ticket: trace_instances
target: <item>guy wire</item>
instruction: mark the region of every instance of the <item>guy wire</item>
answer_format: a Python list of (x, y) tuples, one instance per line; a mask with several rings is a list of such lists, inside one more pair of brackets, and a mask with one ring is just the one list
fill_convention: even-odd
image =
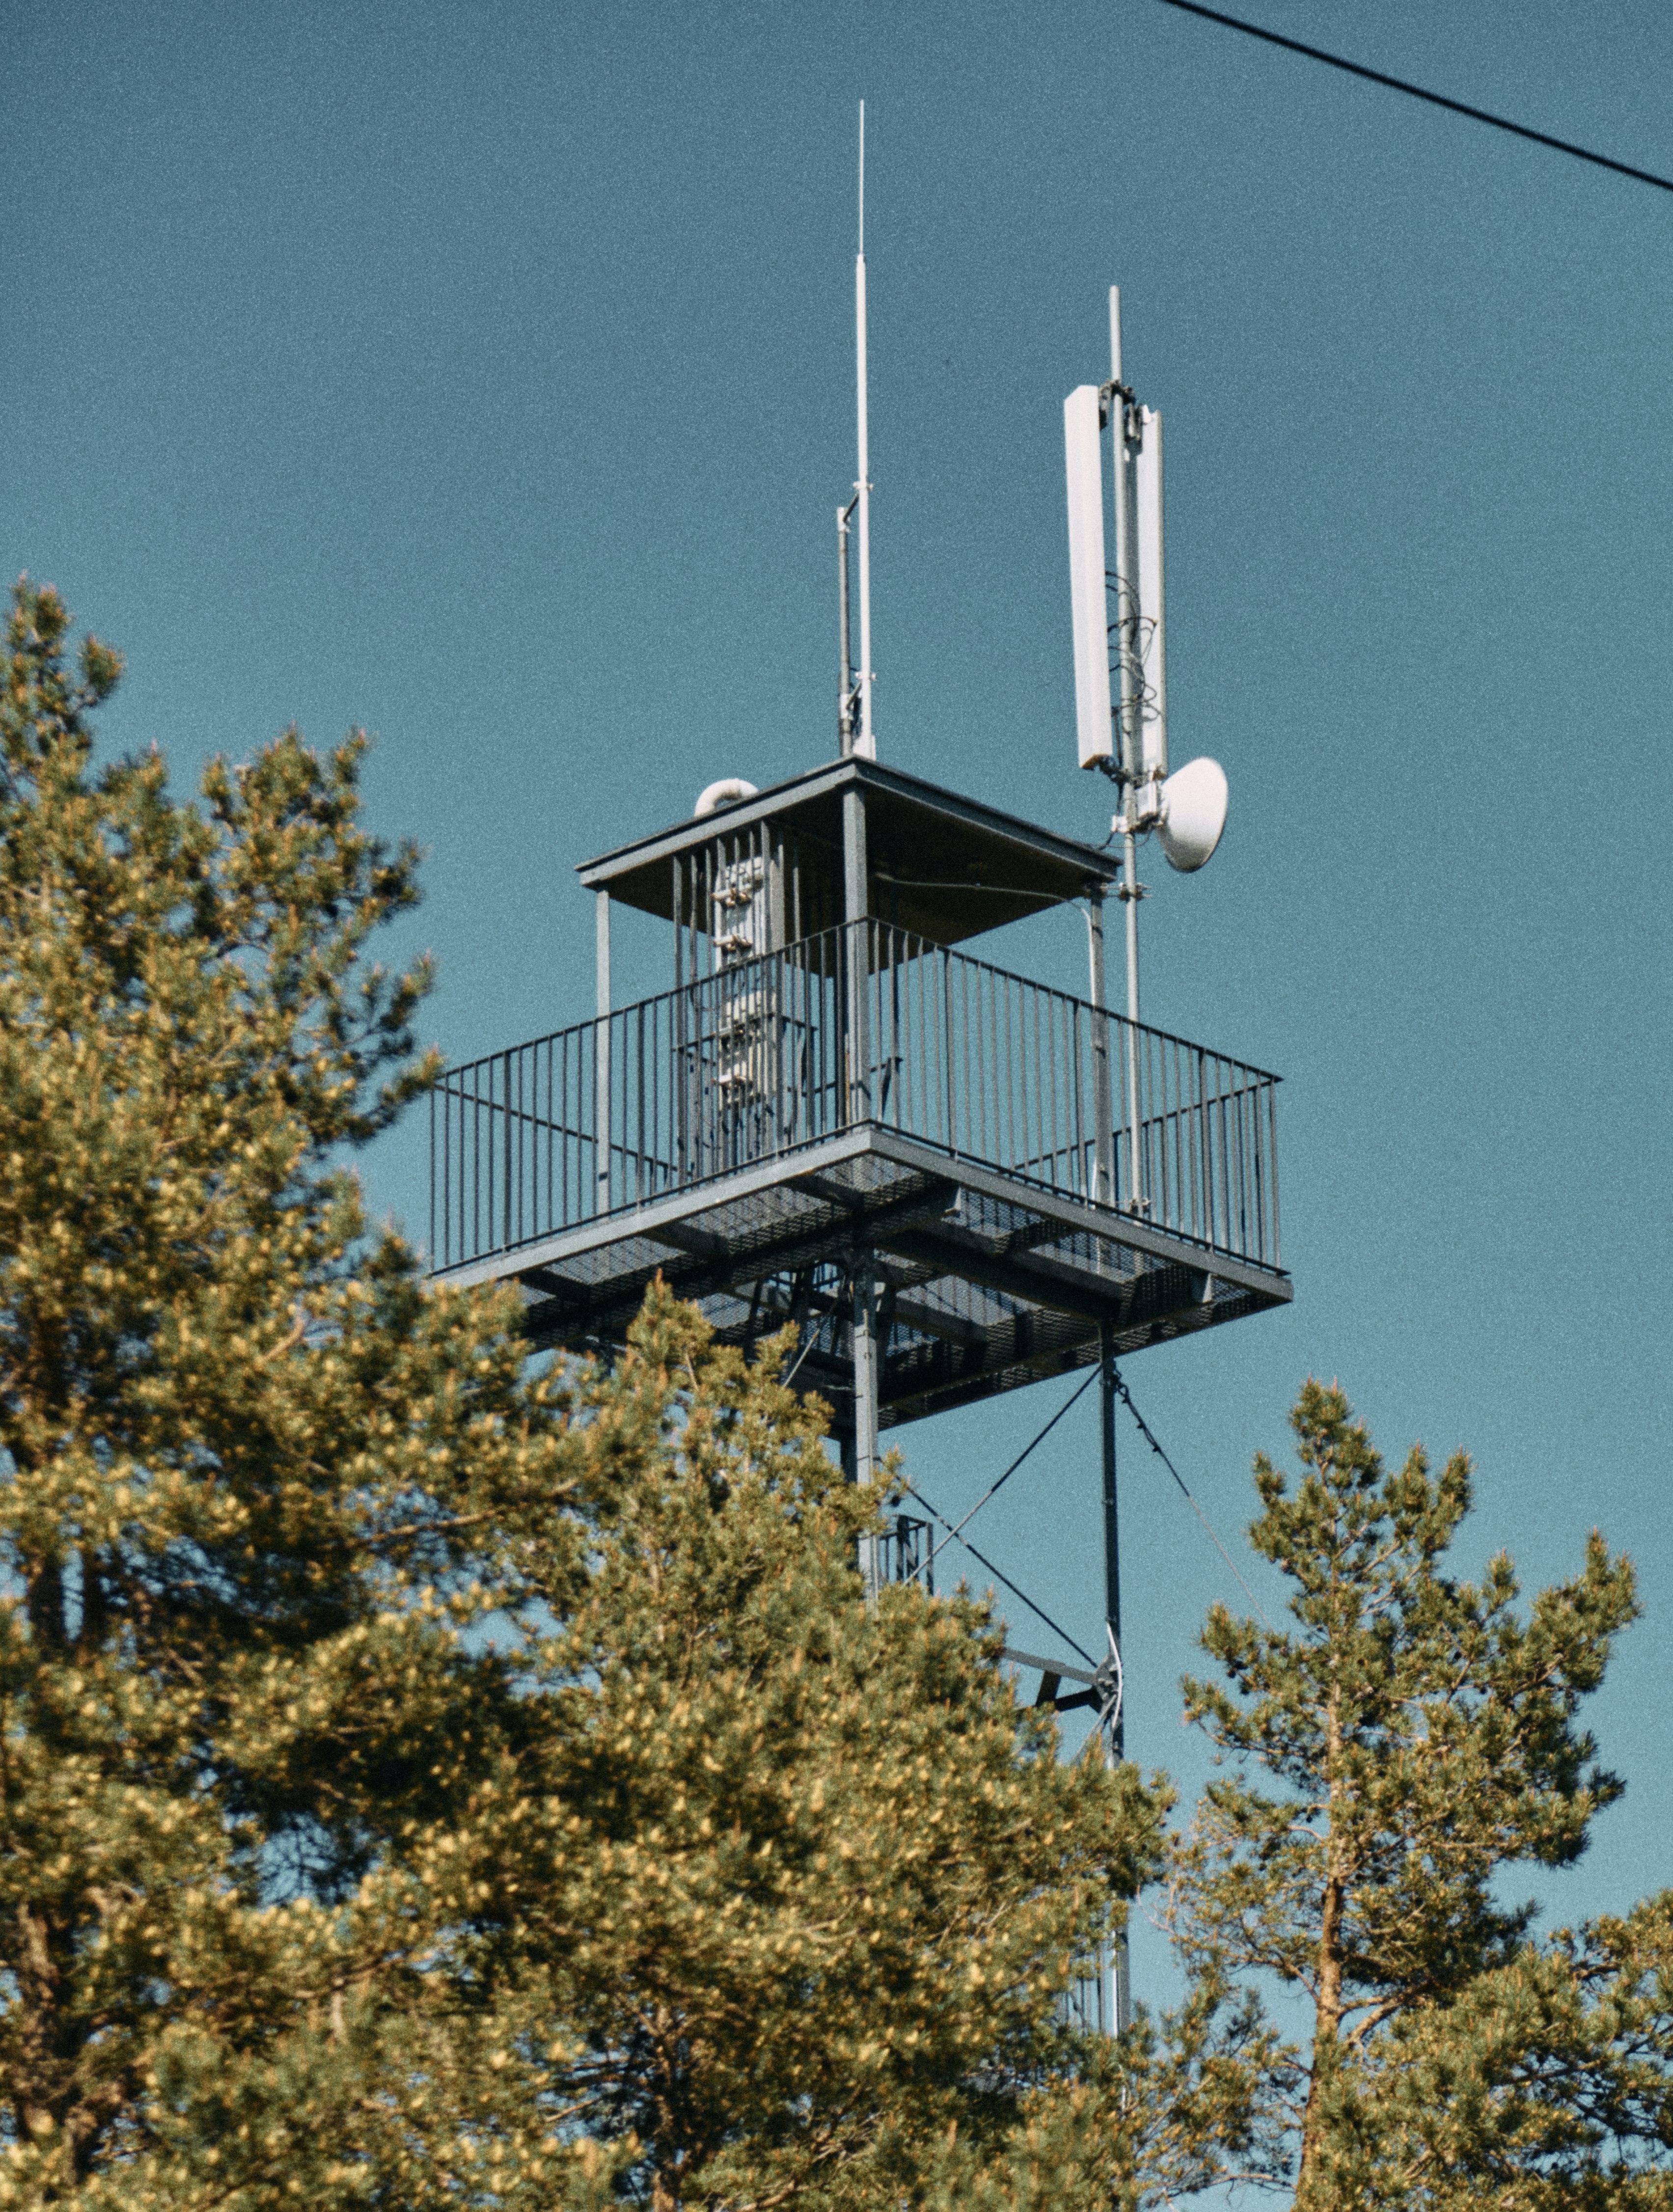
[(1111, 1366), (1112, 1387), (1128, 1409), (1145, 1441), (1160, 1459), (1203, 1526), (1269, 1633), (1275, 1633), (1260, 1603), (1212, 1524), (1170, 1458), (1140, 1413), (1118, 1369)]
[(915, 1486), (907, 1484), (908, 1493), (914, 1497), (941, 1527), (1030, 1610), (1066, 1643), (1088, 1666), (1095, 1668), (1098, 1662), (1066, 1631), (964, 1537), (957, 1534), (952, 1525)]

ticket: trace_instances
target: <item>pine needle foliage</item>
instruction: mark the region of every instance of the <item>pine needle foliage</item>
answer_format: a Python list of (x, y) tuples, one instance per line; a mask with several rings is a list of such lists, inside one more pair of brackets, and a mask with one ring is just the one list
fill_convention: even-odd
[(460, 1638), (490, 1586), (514, 1582), (514, 1540), (541, 1536), (549, 1583), (581, 1563), (559, 1423), (546, 1384), (526, 1377), (505, 1302), (432, 1300), (393, 1237), (368, 1238), (343, 1152), (372, 1137), (430, 1077), (409, 1035), (425, 969), (391, 978), (361, 961), (368, 934), (415, 898), (413, 854), (382, 848), (357, 825), (358, 738), (320, 760), (289, 732), (242, 769), (212, 764), (198, 807), (171, 801), (157, 754), (97, 767), (88, 717), (117, 680), (117, 657), (90, 640), (70, 667), (66, 612), (53, 592), (17, 590), (0, 664), (0, 2203), (179, 2206), (361, 2200), (353, 2119), (405, 1981), (421, 1988), (441, 1928), (392, 1849), (405, 1826), (442, 1823), (465, 1801), (508, 1692), (503, 1667)]
[(625, 1359), (573, 1385), (571, 1443), (595, 1462), (582, 1487), (619, 1482), (622, 1512), (599, 1531), (587, 1595), (554, 1635), (528, 1626), (518, 1664), (538, 1711), (507, 1787), (523, 1792), (526, 1820), (484, 1825), (478, 1881), (515, 1905), (470, 1958), (508, 2050), (522, 2051), (528, 2100), (609, 2149), (623, 2194), (666, 2212), (680, 2204), (751, 2212), (781, 2204), (855, 2205), (915, 2198), (949, 2142), (969, 2148), (1002, 2141), (1043, 2077), (1076, 2056), (1058, 2002), (1160, 1858), (1166, 1791), (1092, 1757), (1060, 1763), (1049, 1717), (1017, 1710), (985, 1607), (895, 1586), (868, 1610), (855, 1566), (857, 1538), (875, 1524), (876, 1497), (845, 1484), (822, 1443), (824, 1414), (778, 1379), (788, 1341), (770, 1343), (753, 1362), (715, 1344), (694, 1310), (654, 1294)]
[(397, 1237), (368, 1231), (346, 1159), (434, 1078), (411, 1034), (427, 969), (388, 977), (365, 958), (372, 933), (415, 899), (414, 854), (369, 839), (358, 821), (359, 738), (321, 759), (289, 732), (242, 769), (212, 763), (196, 805), (171, 799), (159, 756), (98, 764), (89, 722), (119, 665), (92, 641), (72, 666), (63, 605), (25, 583), (15, 595), (0, 671), (0, 2207), (133, 2212), (594, 2212), (612, 2201), (741, 2212), (918, 2201), (995, 2158), (1086, 2057), (1062, 2024), (1059, 1997), (1162, 1858), (1165, 1788), (1092, 1759), (1060, 1764), (1049, 1720), (1017, 1711), (982, 1607), (897, 1589), (867, 1609), (854, 1562), (878, 1499), (842, 1483), (812, 1407), (781, 1382), (782, 1344), (745, 1361), (658, 1288), (616, 1365), (530, 1361), (515, 1295), (429, 1286)]
[(1175, 1863), (1171, 1917), (1183, 1958), (1203, 1984), (1252, 1992), (1270, 1977), (1305, 1998), (1313, 2019), (1306, 2047), (1263, 2056), (1271, 2124), (1289, 2141), (1301, 2208), (1638, 2206), (1673, 2203), (1664, 2158), (1673, 2136), (1670, 1900), (1653, 1899), (1630, 1918), (1539, 1939), (1535, 1902), (1509, 1903), (1508, 1869), (1570, 1865), (1585, 1850), (1593, 1818), (1621, 1793), (1577, 1714), (1603, 1678), (1614, 1639), (1638, 1612), (1632, 1568), (1592, 1534), (1580, 1572), (1522, 1605), (1511, 1561), (1496, 1556), (1478, 1583), (1449, 1577), (1445, 1557), (1472, 1503), (1469, 1462), (1457, 1455), (1435, 1475), (1421, 1449), (1387, 1468), (1339, 1389), (1309, 1382), (1292, 1415), (1303, 1473), (1294, 1486), (1262, 1456), (1255, 1468), (1262, 1508), (1250, 1538), (1293, 1583), (1293, 1628), (1275, 1632), (1215, 1607), (1202, 1638), (1220, 1679), (1185, 1683), (1188, 1712), (1206, 1728), (1228, 1773), (1211, 1784)]

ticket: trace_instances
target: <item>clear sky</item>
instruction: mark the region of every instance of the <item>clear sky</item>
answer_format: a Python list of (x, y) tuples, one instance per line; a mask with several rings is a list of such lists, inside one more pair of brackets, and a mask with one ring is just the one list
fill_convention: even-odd
[[(835, 750), (834, 510), (850, 481), (854, 103), (867, 99), (877, 720), (883, 759), (1097, 841), (1110, 792), (1075, 769), (1060, 402), (1106, 370), (1105, 287), (1123, 285), (1129, 374), (1167, 419), (1171, 724), (1176, 759), (1211, 751), (1232, 780), (1231, 827), (1204, 875), (1147, 869), (1146, 1013), (1164, 1025), (1278, 1071), (1289, 1309), (1134, 1359), (1134, 1394), (1230, 1540), (1248, 1516), (1250, 1454), (1286, 1443), (1285, 1413), (1308, 1372), (1341, 1378), (1386, 1449), (1469, 1448), (1480, 1483), (1466, 1563), (1507, 1545), (1533, 1583), (1573, 1570), (1594, 1522), (1639, 1560), (1646, 1609), (1594, 1711), (1604, 1752), (1631, 1783), (1580, 1869), (1528, 1883), (1562, 1917), (1614, 1907), (1673, 1878), (1673, 1517), (1669, 1515), (1669, 759), (1673, 200), (1139, 0), (827, 5), (61, 3), (3, 17), (0, 561), (51, 581), (131, 665), (104, 727), (113, 747), (161, 743), (186, 781), (216, 749), (240, 757), (294, 718), (319, 743), (368, 725), (374, 823), (427, 848), (428, 904), (400, 942), (440, 958), (429, 1030), (457, 1058), (544, 1031), (590, 1011), (591, 914), (572, 864), (680, 817), (714, 776), (771, 781)], [(1266, 23), (1652, 168), (1673, 171), (1673, 15), (1653, 3), (1247, 0)], [(1207, 1602), (1240, 1594), (1162, 1472), (1123, 1431), (1131, 1751), (1195, 1784), (1203, 1765), (1176, 1692)], [(1089, 1396), (971, 1533), (1087, 1642), (1100, 1617), (1094, 1424)], [(1061, 1383), (897, 1434), (929, 1495), (960, 1508), (1062, 1400)], [(993, 957), (1074, 987), (1085, 969), (1080, 922), (1054, 913), (989, 944)], [(417, 1124), (365, 1162), (373, 1206), (423, 1228), (426, 1158)], [(622, 932), (627, 987), (660, 988), (666, 954), (651, 926)]]

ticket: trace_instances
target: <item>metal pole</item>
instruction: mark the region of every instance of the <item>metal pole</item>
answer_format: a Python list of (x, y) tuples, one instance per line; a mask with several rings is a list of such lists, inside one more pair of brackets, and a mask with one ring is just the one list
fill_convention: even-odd
[(844, 928), (843, 933), (845, 975), (844, 1024), (847, 1065), (845, 1071), (844, 1118), (849, 1124), (867, 1119), (869, 1112), (869, 1058), (867, 987), (868, 965), (867, 926), (869, 881), (865, 797), (857, 786), (850, 786), (843, 794)]
[[(1124, 1669), (1122, 1635), (1116, 1422), (1116, 1355), (1112, 1327), (1104, 1322), (1099, 1330), (1101, 1468), (1107, 1628), (1111, 1644)], [(1113, 1960), (1115, 2031), (1120, 2034), (1131, 2021), (1130, 1973), (1128, 1937), (1124, 1928), (1115, 1942)], [(1125, 1687), (1121, 1704), (1110, 1729), (1107, 1754), (1112, 1765), (1124, 1760)]]
[(1094, 1141), (1094, 1202), (1110, 1206), (1115, 1204), (1113, 1105), (1109, 1060), (1109, 1030), (1104, 954), (1103, 890), (1100, 885), (1087, 884), (1092, 994), (1095, 1011), (1092, 1018)]
[[(854, 1402), (853, 1480), (862, 1485), (874, 1485), (878, 1477), (879, 1449), (879, 1389), (876, 1285), (868, 1255), (862, 1260), (855, 1279), (852, 1310), (852, 1355)], [(861, 1539), (860, 1565), (867, 1605), (874, 1605), (883, 1577), (882, 1538), (874, 1534)]]
[(860, 620), (860, 726), (854, 750), (869, 759), (877, 757), (873, 718), (873, 679), (871, 650), (869, 552), (869, 493), (867, 334), (867, 277), (864, 252), (864, 101), (860, 106), (858, 251), (856, 259), (857, 482)]
[(851, 654), (850, 594), (849, 549), (850, 532), (849, 520), (855, 502), (850, 501), (848, 506), (838, 509), (840, 670), (839, 703), (839, 753), (845, 757), (852, 752), (854, 744), (854, 708)]
[(1139, 751), (1141, 702), (1136, 649), (1139, 609), (1135, 569), (1136, 526), (1132, 465), (1127, 434), (1128, 396), (1122, 382), (1119, 290), (1110, 288), (1111, 380), (1110, 413), (1114, 507), (1120, 770), (1125, 811), (1131, 816), (1140, 769)]
[(1122, 795), (1123, 878), (1117, 894), (1125, 905), (1127, 974), (1126, 1121), (1129, 1142), (1127, 1205), (1134, 1212), (1142, 1211), (1145, 1201), (1140, 1161), (1141, 1114), (1138, 1091), (1139, 1060), (1136, 1026), (1139, 1021), (1138, 903), (1144, 891), (1138, 879), (1135, 832), (1141, 771), (1141, 700), (1137, 658), (1139, 613), (1137, 580), (1134, 572), (1137, 536), (1134, 477), (1127, 436), (1128, 398), (1123, 386), (1119, 289), (1111, 287), (1110, 299), (1112, 392), (1110, 397), (1115, 514), (1117, 665), (1120, 727), (1119, 767)]
[[(1127, 1206), (1133, 1212), (1143, 1212), (1147, 1205), (1141, 1156), (1141, 1115), (1140, 1089), (1138, 905), (1144, 890), (1137, 880), (1135, 835), (1129, 825), (1123, 837), (1123, 879), (1116, 892), (1124, 907), (1127, 991), (1125, 1076), (1128, 1146)], [(1129, 784), (1126, 804), (1131, 807), (1137, 787)]]
[(596, 968), (595, 1085), (594, 1109), (595, 1125), (596, 1211), (602, 1215), (610, 1210), (611, 1164), (611, 1054), (610, 1050), (611, 983), (611, 921), (609, 893), (601, 888), (596, 894), (595, 921)]

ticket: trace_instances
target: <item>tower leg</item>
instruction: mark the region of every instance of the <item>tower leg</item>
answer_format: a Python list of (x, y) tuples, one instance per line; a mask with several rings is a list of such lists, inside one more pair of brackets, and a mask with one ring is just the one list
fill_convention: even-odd
[[(1107, 1323), (1100, 1326), (1100, 1430), (1107, 1627), (1116, 1651), (1125, 1666), (1122, 1639), (1116, 1418), (1117, 1401), (1115, 1387), (1116, 1358), (1112, 1332)], [(1113, 1969), (1114, 2032), (1122, 2033), (1132, 2020), (1128, 1936), (1124, 1928), (1114, 1944)], [(1107, 1753), (1112, 1764), (1124, 1759), (1125, 1696), (1110, 1731)]]
[[(862, 1484), (875, 1484), (879, 1476), (879, 1355), (875, 1282), (868, 1265), (855, 1279), (852, 1311), (852, 1351), (854, 1386), (853, 1480)], [(868, 1604), (874, 1603), (883, 1577), (882, 1539), (874, 1535), (861, 1539), (860, 1565)]]

